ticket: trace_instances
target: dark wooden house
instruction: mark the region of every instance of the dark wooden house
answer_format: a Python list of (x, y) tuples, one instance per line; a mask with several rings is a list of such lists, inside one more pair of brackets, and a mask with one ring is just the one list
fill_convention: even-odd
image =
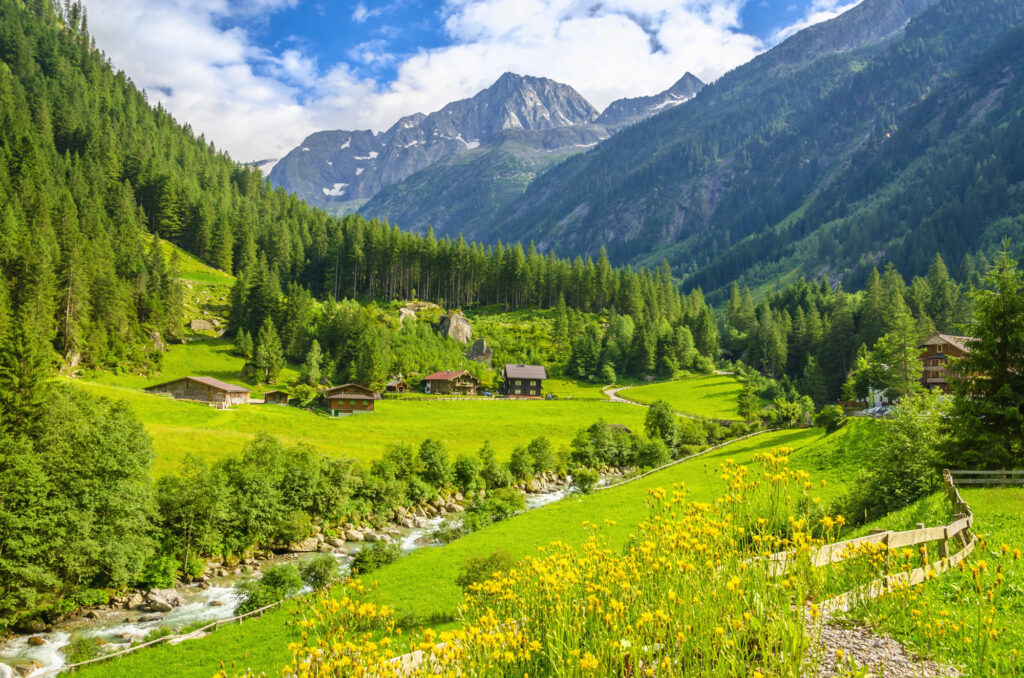
[(390, 393), (406, 393), (409, 389), (409, 384), (399, 375), (397, 378), (393, 379), (386, 384), (385, 390)]
[(504, 395), (511, 397), (542, 397), (543, 381), (547, 378), (546, 370), (543, 366), (531, 365), (521, 365), (506, 364), (502, 373), (502, 387)]
[(287, 392), (280, 390), (272, 390), (264, 392), (264, 404), (287, 404), (289, 399), (289, 395)]
[(923, 362), (922, 385), (927, 389), (939, 388), (946, 393), (951, 393), (952, 389), (948, 381), (950, 375), (948, 363), (949, 358), (961, 358), (970, 352), (970, 343), (977, 340), (970, 337), (948, 335), (936, 332), (918, 346), (922, 352), (920, 358)]
[(177, 399), (198, 401), (208, 403), (218, 408), (224, 408), (248, 402), (250, 397), (250, 390), (244, 387), (228, 383), (209, 377), (188, 376), (148, 387), (144, 390), (149, 393), (172, 396)]
[(428, 376), (423, 379), (424, 392), (428, 394), (476, 395), (480, 386), (479, 380), (467, 371), (449, 371), (437, 372)]
[(380, 398), (379, 394), (366, 387), (357, 384), (349, 383), (328, 388), (324, 393), (328, 408), (332, 416), (343, 416), (361, 413), (373, 413), (375, 401)]

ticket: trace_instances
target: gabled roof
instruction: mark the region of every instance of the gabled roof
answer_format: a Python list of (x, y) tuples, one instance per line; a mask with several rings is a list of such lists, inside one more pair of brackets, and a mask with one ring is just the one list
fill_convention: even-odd
[(329, 396), (330, 396), (343, 389), (352, 390), (357, 390), (365, 393), (371, 395), (374, 393), (370, 388), (354, 383), (346, 383), (325, 389), (324, 393)]
[(337, 394), (328, 396), (326, 400), (373, 400), (377, 399), (374, 395), (356, 394)]
[(507, 378), (522, 379), (547, 379), (546, 370), (544, 366), (515, 364), (506, 364), (503, 373)]
[(250, 389), (232, 384), (227, 383), (214, 378), (208, 377), (186, 376), (188, 377), (182, 377), (148, 387), (144, 390), (150, 390), (178, 382), (184, 380), (191, 380), (222, 391), (233, 393), (249, 393)]
[(460, 371), (444, 371), (436, 372), (423, 378), (423, 381), (450, 381), (462, 376), (466, 376), (475, 379), (469, 372), (464, 370)]
[(400, 377), (391, 380), (385, 385), (390, 386), (395, 386), (401, 384), (406, 384), (405, 380)]
[(264, 392), (264, 396), (268, 395), (277, 394), (282, 394), (287, 395), (289, 394), (285, 391), (281, 390), (269, 390)]
[(972, 337), (949, 335), (935, 332), (920, 344), (917, 348), (926, 348), (924, 347), (945, 343), (953, 346), (964, 352), (970, 352), (969, 343), (979, 341)]

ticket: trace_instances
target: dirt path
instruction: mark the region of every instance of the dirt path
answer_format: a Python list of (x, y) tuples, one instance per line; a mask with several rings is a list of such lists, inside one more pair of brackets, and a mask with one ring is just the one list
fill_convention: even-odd
[(868, 676), (884, 676), (888, 678), (943, 678), (963, 675), (957, 669), (915, 656), (904, 645), (884, 634), (878, 634), (868, 628), (862, 627), (845, 628), (835, 623), (825, 622), (808, 657), (808, 663), (817, 667), (816, 672), (807, 672), (804, 678), (826, 678), (849, 675), (844, 671), (855, 666), (868, 669)]
[[(619, 403), (623, 403), (646, 408), (650, 408), (650, 405), (626, 399), (618, 395), (619, 392), (624, 389), (629, 387), (606, 388), (601, 391), (608, 397), (609, 401)], [(691, 419), (699, 419), (696, 416), (681, 412), (676, 411), (675, 414), (680, 417)]]

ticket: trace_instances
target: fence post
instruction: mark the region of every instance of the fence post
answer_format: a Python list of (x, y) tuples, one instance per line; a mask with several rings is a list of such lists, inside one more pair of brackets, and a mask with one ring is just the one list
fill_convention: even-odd
[(944, 528), (944, 537), (937, 542), (937, 549), (939, 557), (944, 560), (948, 558), (949, 554), (948, 537), (949, 539), (948, 526)]

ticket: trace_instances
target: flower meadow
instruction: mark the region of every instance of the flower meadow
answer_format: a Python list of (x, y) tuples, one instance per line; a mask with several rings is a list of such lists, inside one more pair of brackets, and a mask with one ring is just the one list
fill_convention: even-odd
[[(712, 503), (690, 501), (683, 486), (648, 491), (649, 518), (637, 527), (625, 548), (609, 548), (599, 524), (583, 523), (590, 537), (577, 549), (561, 543), (548, 544), (507, 571), (470, 586), (460, 610), (459, 628), (438, 632), (428, 628), (409, 631), (397, 625), (395, 611), (372, 601), (372, 591), (356, 579), (310, 597), (293, 614), (299, 638), (290, 646), (293, 658), (280, 675), (288, 677), (337, 676), (745, 676), (762, 677), (813, 675), (818, 654), (814, 649), (824, 600), (897, 569), (917, 567), (927, 553), (885, 554), (875, 544), (836, 566), (816, 567), (811, 562), (816, 549), (839, 539), (845, 523), (842, 516), (826, 515), (811, 494), (816, 486), (805, 472), (788, 468), (788, 450), (782, 449), (758, 457), (750, 467), (727, 462), (721, 467), (722, 495)], [(980, 606), (999, 592), (1004, 580), (984, 580), (974, 597)], [(990, 634), (980, 664), (998, 652), (998, 639)], [(910, 599), (917, 587), (894, 591), (892, 601)], [(787, 553), (780, 568), (779, 552)], [(903, 609), (895, 602), (885, 609)]]

